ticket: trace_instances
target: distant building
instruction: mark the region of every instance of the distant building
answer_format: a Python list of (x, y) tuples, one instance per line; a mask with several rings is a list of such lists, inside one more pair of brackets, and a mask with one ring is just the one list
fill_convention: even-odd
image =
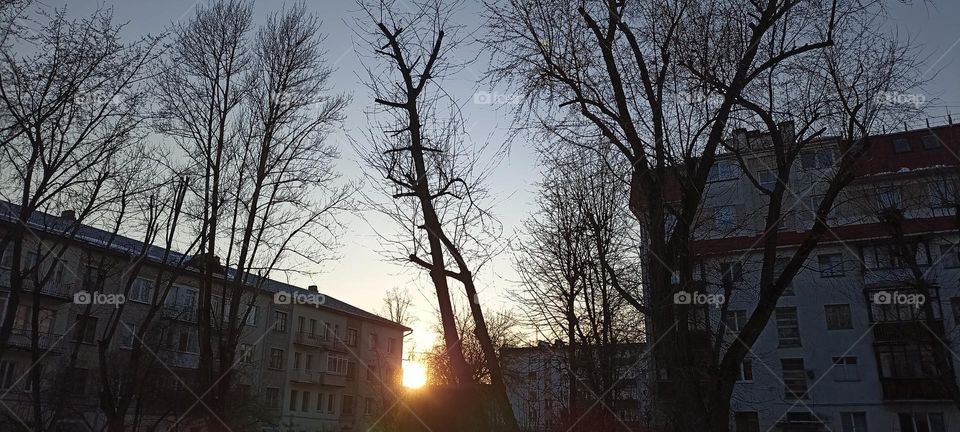
[[(578, 359), (571, 369), (569, 360), (569, 346), (559, 342), (552, 344), (543, 341), (534, 347), (502, 348), (501, 354), (508, 394), (522, 432), (540, 432), (574, 430), (603, 430), (597, 427), (596, 421), (607, 421), (611, 431), (636, 430), (646, 422), (646, 402), (649, 397), (646, 369), (648, 364), (643, 353), (644, 344), (620, 344), (609, 348), (614, 367), (609, 370), (599, 367), (598, 350), (579, 347), (575, 350)], [(571, 415), (570, 389), (572, 370), (576, 403)], [(608, 377), (601, 376), (605, 371)]]
[[(392, 405), (394, 394), (399, 391), (402, 342), (406, 327), (320, 293), (315, 285), (305, 290), (278, 281), (253, 279), (243, 300), (254, 299), (237, 347), (236, 386), (231, 395), (252, 430), (340, 431), (364, 430)], [(73, 216), (68, 211), (59, 216), (36, 212), (27, 227), (33, 235), (25, 248), (23, 267), (31, 267), (41, 251), (64, 246), (64, 254), (46, 259), (42, 273), (51, 276), (44, 281), (35, 274), (27, 277), (11, 336), (0, 361), (0, 399), (14, 415), (32, 420), (32, 384), (27, 371), (40, 370), (43, 415), (58, 412), (55, 430), (87, 430), (84, 424), (101, 425), (105, 422), (100, 410), (101, 375), (98, 348), (119, 305), (108, 303), (124, 290), (120, 283), (132, 264), (130, 258), (144, 248), (142, 243), (88, 226), (80, 226), (75, 234), (66, 233)], [(116, 379), (127, 369), (127, 359), (144, 316), (154, 307), (160, 314), (142, 340), (146, 350), (141, 367), (146, 375), (138, 384), (128, 420), (145, 428), (154, 425), (163, 429), (177, 422), (180, 430), (192, 430), (191, 414), (204, 414), (196, 398), (206, 389), (197, 389), (199, 360), (198, 307), (200, 295), (199, 270), (203, 265), (219, 265), (214, 257), (187, 257), (151, 245), (146, 263), (126, 295), (121, 318), (105, 352), (113, 366), (109, 372)], [(13, 265), (9, 248), (0, 258), (0, 319), (10, 294), (10, 269)], [(224, 274), (233, 270), (219, 268), (214, 289), (214, 326), (222, 322), (230, 305), (222, 301)], [(0, 238), (13, 227), (15, 206), (0, 202)], [(39, 308), (38, 332), (33, 333), (30, 316), (34, 305)], [(0, 416), (0, 428), (16, 426), (15, 418)], [(170, 286), (166, 299), (157, 305), (155, 295)]]
[[(742, 365), (733, 398), (732, 430), (739, 432), (777, 431), (790, 432), (826, 431), (843, 432), (943, 432), (960, 430), (960, 412), (947, 389), (945, 377), (955, 376), (957, 354), (960, 350), (960, 262), (957, 188), (960, 178), (960, 126), (952, 125), (872, 137), (869, 152), (856, 168), (857, 179), (844, 191), (830, 216), (831, 227), (777, 305), (774, 315)], [(705, 282), (707, 292), (722, 293), (725, 286), (733, 289), (726, 321), (728, 336), (732, 338), (749, 317), (756, 300), (761, 252), (757, 240), (764, 229), (765, 199), (731, 155), (719, 155), (705, 192), (704, 214), (693, 249), (701, 261), (698, 279)], [(823, 139), (801, 153), (791, 175), (784, 204), (787, 214), (779, 228), (780, 251), (785, 258), (791, 256), (814, 222), (813, 213), (822, 198), (826, 184), (819, 179), (833, 169), (840, 155), (835, 140)], [(763, 133), (736, 131), (735, 144), (744, 151), (747, 166), (761, 187), (772, 187), (776, 177), (770, 170), (773, 156)], [(929, 293), (918, 303), (917, 280), (909, 262), (916, 262)], [(939, 364), (934, 354), (937, 343), (946, 343), (950, 353), (946, 364)], [(898, 215), (899, 241), (883, 215)], [(703, 306), (714, 322), (719, 319), (719, 309)], [(785, 123), (785, 135), (792, 136), (792, 124)], [(668, 388), (669, 381), (658, 382), (659, 387)], [(903, 244), (913, 253), (901, 254)]]

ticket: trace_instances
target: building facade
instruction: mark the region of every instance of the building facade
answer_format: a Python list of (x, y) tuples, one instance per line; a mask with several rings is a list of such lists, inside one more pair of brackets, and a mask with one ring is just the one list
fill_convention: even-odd
[[(208, 416), (200, 399), (207, 390), (199, 387), (200, 347), (198, 313), (201, 296), (200, 272), (204, 265), (216, 265), (216, 259), (188, 257), (91, 227), (77, 225), (68, 211), (59, 216), (36, 212), (30, 220), (21, 264), (25, 277), (11, 336), (0, 357), (0, 400), (10, 408), (0, 419), (0, 430), (19, 430), (42, 422), (48, 430), (97, 430), (110, 421), (104, 412), (129, 396), (123, 430), (204, 430), (200, 419)], [(408, 328), (321, 293), (315, 285), (304, 290), (278, 281), (253, 278), (244, 286), (238, 322), (242, 322), (230, 389), (232, 430), (288, 430), (316, 432), (366, 430), (378, 421), (399, 390), (402, 341)], [(232, 270), (220, 268), (215, 271), (210, 325), (215, 333), (223, 328), (230, 306), (226, 285)], [(0, 316), (10, 298), (12, 254), (8, 247), (0, 256)], [(16, 206), (0, 202), (0, 239), (15, 227)], [(133, 351), (139, 351), (135, 365)]]
[[(843, 191), (829, 216), (829, 229), (778, 302), (773, 316), (741, 366), (740, 380), (734, 389), (732, 427), (734, 431), (941, 432), (960, 430), (960, 412), (951, 392), (955, 388), (960, 318), (960, 269), (957, 186), (960, 179), (960, 126), (945, 126), (872, 137), (869, 150), (856, 167), (855, 180)], [(748, 155), (740, 162), (731, 155), (720, 155), (709, 177), (702, 214), (693, 248), (701, 262), (698, 271), (708, 293), (731, 292), (723, 322), (729, 339), (736, 336), (755, 306), (761, 260), (759, 237), (764, 230), (766, 205), (759, 188), (772, 188), (776, 179), (766, 135), (737, 130), (734, 143)], [(791, 174), (784, 200), (785, 216), (778, 227), (780, 240), (776, 275), (813, 225), (814, 217), (840, 154), (835, 140), (822, 139), (801, 152)], [(714, 322), (720, 320), (720, 308), (705, 307)], [(792, 136), (792, 124), (783, 124), (783, 136)]]

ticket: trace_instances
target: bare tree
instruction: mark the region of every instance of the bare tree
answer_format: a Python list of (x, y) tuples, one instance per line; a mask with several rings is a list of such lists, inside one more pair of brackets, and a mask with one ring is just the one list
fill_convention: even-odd
[(388, 291), (384, 299), (383, 310), (385, 317), (394, 322), (405, 325), (409, 325), (416, 317), (412, 315), (411, 310), (413, 306), (413, 302), (411, 298), (408, 290), (395, 287)]
[[(729, 426), (730, 397), (740, 362), (769, 320), (776, 302), (828, 226), (825, 221), (838, 193), (851, 181), (854, 166), (869, 144), (868, 134), (879, 127), (889, 109), (866, 101), (879, 89), (896, 92), (912, 85), (906, 74), (913, 62), (908, 50), (881, 35), (864, 33), (865, 24), (883, 8), (880, 1), (789, 2), (675, 1), (653, 3), (605, 1), (571, 2), (551, 1), (489, 1), (487, 46), (493, 51), (492, 79), (514, 85), (527, 101), (518, 111), (521, 121), (530, 120), (548, 135), (588, 152), (596, 151), (598, 141), (618, 149), (621, 167), (630, 172), (629, 209), (642, 227), (644, 243), (644, 295), (629, 302), (648, 317), (648, 341), (654, 341), (653, 358), (671, 378), (673, 399), (661, 394), (663, 422), (678, 431), (726, 431)], [(674, 304), (674, 293), (698, 290), (696, 240), (704, 238), (708, 181), (719, 169), (716, 162), (721, 153), (738, 154), (732, 146), (731, 129), (759, 124), (770, 132), (776, 182), (763, 209), (765, 223), (757, 230), (763, 270), (753, 312), (740, 336), (727, 345), (718, 336), (707, 342), (690, 322), (695, 313), (689, 304)], [(775, 251), (789, 171), (801, 150), (809, 148), (826, 129), (840, 132), (840, 159), (823, 177), (824, 197), (816, 211), (817, 220), (780, 274), (774, 275)], [(869, 41), (888, 49), (872, 55), (849, 55)], [(798, 124), (797, 129), (780, 127), (789, 120)], [(617, 289), (627, 299), (633, 294)]]
[[(16, 215), (16, 224), (0, 240), (0, 255), (8, 254), (12, 263), (24, 263), (26, 240), (36, 237), (27, 225), (37, 211), (71, 210), (71, 217), (58, 228), (68, 237), (90, 216), (105, 211), (131, 190), (113, 188), (116, 178), (127, 178), (142, 166), (131, 156), (144, 153), (137, 143), (142, 132), (140, 110), (146, 94), (142, 83), (156, 43), (156, 38), (146, 38), (130, 43), (123, 42), (119, 36), (122, 26), (114, 23), (109, 10), (99, 10), (86, 18), (68, 19), (64, 9), (44, 15), (45, 21), (37, 28), (28, 30), (0, 46), (0, 98), (4, 127), (0, 165), (3, 178), (0, 194), (9, 210)], [(4, 320), (0, 327), (0, 354), (6, 348), (24, 287), (25, 269), (15, 264), (10, 275), (11, 289)], [(46, 250), (41, 257), (45, 259), (58, 256), (57, 250)]]
[[(490, 371), (486, 364), (484, 352), (475, 333), (475, 328), (473, 319), (468, 309), (455, 306), (455, 313), (465, 358), (470, 369), (471, 381), (475, 383), (489, 383), (491, 379)], [(519, 346), (523, 340), (520, 330), (521, 326), (520, 320), (508, 311), (495, 311), (489, 315), (488, 327), (491, 339), (497, 348), (498, 353), (501, 348)], [(428, 378), (431, 385), (443, 385), (458, 384), (457, 377), (454, 373), (449, 358), (445, 353), (446, 348), (442, 340), (438, 340), (436, 344), (425, 354), (424, 358), (429, 373)], [(441, 328), (437, 326), (436, 330), (439, 335)]]
[[(251, 2), (227, 0), (197, 7), (193, 18), (173, 26), (173, 39), (158, 86), (160, 130), (177, 142), (187, 159), (186, 173), (197, 178), (188, 197), (188, 207), (199, 224), (200, 247), (198, 264), (203, 273), (199, 313), (201, 365), (200, 385), (211, 390), (206, 397), (215, 411), (227, 412), (237, 345), (258, 291), (270, 275), (298, 271), (295, 263), (319, 263), (330, 258), (339, 229), (336, 214), (348, 206), (349, 188), (336, 186), (337, 174), (331, 169), (338, 152), (324, 138), (339, 120), (346, 97), (329, 94), (330, 69), (324, 63), (319, 23), (301, 4), (273, 14), (255, 36), (251, 37)], [(225, 274), (225, 287), (215, 295), (214, 279), (217, 273)], [(212, 420), (212, 427), (226, 426)]]
[(476, 334), (489, 372), (504, 430), (518, 429), (507, 395), (499, 360), (484, 317), (476, 286), (476, 272), (489, 258), (497, 227), (488, 212), (480, 206), (484, 192), (481, 187), (483, 174), (475, 156), (483, 152), (471, 151), (463, 141), (463, 122), (455, 103), (440, 87), (442, 80), (462, 67), (454, 53), (463, 43), (457, 27), (449, 22), (451, 13), (460, 3), (444, 4), (432, 1), (415, 2), (413, 6), (386, 1), (361, 4), (369, 18), (359, 26), (374, 25), (376, 30), (362, 33), (381, 63), (368, 69), (367, 85), (373, 93), (376, 106), (374, 126), (365, 138), (368, 142), (360, 152), (382, 190), (395, 201), (379, 208), (401, 226), (407, 238), (395, 243), (407, 261), (427, 271), (436, 290), (446, 350), (457, 382), (465, 384), (472, 382), (470, 370), (464, 357), (453, 311), (449, 282), (453, 280), (463, 286), (470, 308)]

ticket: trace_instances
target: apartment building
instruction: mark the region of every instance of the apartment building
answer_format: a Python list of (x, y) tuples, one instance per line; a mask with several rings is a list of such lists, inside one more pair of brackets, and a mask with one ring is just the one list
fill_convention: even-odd
[[(741, 367), (740, 380), (734, 391), (732, 425), (734, 431), (943, 432), (960, 430), (960, 412), (950, 396), (948, 379), (955, 376), (960, 321), (960, 269), (957, 186), (960, 180), (960, 125), (946, 125), (872, 137), (869, 151), (856, 167), (856, 180), (846, 188), (829, 216), (831, 226), (777, 305), (775, 313)], [(698, 279), (716, 282), (705, 289), (716, 294), (732, 287), (725, 324), (731, 337), (739, 331), (755, 305), (760, 269), (759, 235), (764, 231), (765, 197), (756, 187), (771, 188), (776, 180), (768, 135), (740, 130), (733, 137), (757, 183), (745, 176), (743, 164), (729, 154), (719, 156), (707, 186), (703, 215), (693, 247), (701, 262)], [(807, 233), (840, 154), (836, 140), (824, 138), (802, 152), (791, 174), (785, 199), (786, 216), (780, 225), (777, 274)], [(792, 124), (781, 124), (783, 136), (792, 137)], [(704, 307), (716, 322), (720, 309)]]
[[(648, 402), (650, 397), (647, 370), (643, 344), (619, 344), (604, 350), (613, 356), (614, 370), (606, 371), (599, 367), (600, 348), (577, 347), (578, 362), (570, 368), (569, 346), (559, 341), (552, 344), (541, 341), (534, 347), (503, 347), (501, 353), (508, 395), (520, 428), (525, 432), (545, 432), (559, 430), (595, 430), (614, 431), (637, 430), (648, 420)], [(574, 371), (577, 406), (574, 410), (574, 417), (570, 418), (570, 371)], [(607, 384), (600, 375), (603, 371), (608, 373)]]
[[(189, 257), (89, 226), (76, 226), (71, 212), (55, 215), (37, 212), (28, 223), (29, 235), (21, 268), (28, 269), (12, 333), (0, 359), (0, 401), (10, 408), (0, 419), (0, 430), (14, 430), (41, 420), (52, 430), (85, 430), (105, 425), (104, 405), (130, 391), (131, 401), (123, 430), (202, 430), (203, 405), (197, 398), (207, 390), (199, 388), (200, 344), (198, 326), (201, 268), (214, 265), (212, 326), (219, 327), (229, 313), (224, 287), (231, 270), (220, 267), (215, 257)], [(339, 300), (313, 286), (305, 290), (276, 280), (252, 279), (241, 299), (247, 315), (239, 339), (230, 397), (236, 412), (232, 430), (290, 430), (314, 432), (364, 430), (378, 419), (399, 389), (402, 340), (407, 328)], [(3, 312), (10, 295), (10, 270), (14, 264), (9, 248), (0, 257), (0, 305)], [(0, 202), (0, 237), (13, 227), (16, 206)], [(133, 259), (143, 252), (145, 263), (131, 278)], [(142, 349), (136, 368), (130, 359), (136, 344)], [(32, 407), (40, 405), (40, 416)]]

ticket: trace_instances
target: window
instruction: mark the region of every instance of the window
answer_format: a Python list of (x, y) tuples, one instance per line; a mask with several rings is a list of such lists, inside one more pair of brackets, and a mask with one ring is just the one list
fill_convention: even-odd
[(294, 358), (293, 369), (300, 369), (302, 356), (302, 353), (298, 352), (294, 352)]
[(270, 362), (269, 367), (272, 369), (283, 369), (284, 365), (284, 351), (281, 349), (273, 348), (271, 349)]
[(265, 394), (266, 404), (268, 408), (279, 408), (279, 402), (280, 394), (279, 396), (280, 389), (273, 387), (267, 387), (265, 390)]
[(167, 295), (165, 303), (165, 309), (172, 318), (191, 322), (196, 320), (196, 308), (199, 290), (191, 287), (179, 285), (172, 285)]
[(860, 381), (860, 376), (858, 368), (858, 357), (832, 357), (834, 381), (843, 382)]
[(913, 412), (909, 413), (898, 413), (898, 418), (901, 432), (946, 432), (944, 417), (943, 413), (934, 413)]
[[(774, 265), (774, 280), (778, 279), (785, 271), (786, 267), (790, 260), (790, 258), (784, 257), (776, 258)], [(786, 284), (782, 296), (791, 296), (795, 295), (793, 287), (793, 278)]]
[(876, 350), (879, 358), (880, 374), (882, 378), (936, 378), (940, 376), (930, 347), (911, 342), (889, 345), (877, 345)]
[(779, 347), (783, 348), (800, 347), (801, 341), (796, 307), (776, 307), (775, 312), (779, 343)]
[(950, 301), (955, 323), (960, 323), (960, 297), (953, 297)]
[(274, 331), (283, 333), (287, 333), (287, 321), (288, 313), (280, 311), (275, 311), (274, 327)]
[(302, 395), (301, 407), (301, 411), (306, 412), (309, 410), (310, 391), (304, 391)]
[(370, 350), (376, 350), (377, 348), (378, 342), (378, 338), (377, 334), (373, 333), (369, 334), (368, 346)]
[(16, 363), (8, 360), (0, 361), (0, 390), (6, 390), (11, 388), (16, 380)]
[(301, 316), (297, 316), (297, 332), (302, 334), (306, 332), (307, 328), (306, 327), (306, 321), (305, 317)]
[[(899, 248), (892, 244), (877, 244), (861, 247), (863, 262), (867, 268), (872, 270), (898, 268), (902, 267), (904, 263)], [(914, 245), (909, 245), (914, 254), (914, 259), (917, 265), (925, 266), (930, 264), (928, 249), (925, 243), (920, 242)]]
[(324, 327), (324, 339), (327, 340), (331, 340), (333, 339), (332, 330), (331, 324), (329, 322), (325, 322), (323, 323)]
[(725, 230), (730, 230), (735, 228), (736, 207), (732, 206), (722, 206), (714, 208), (714, 224), (716, 229)]
[(960, 254), (956, 245), (943, 244), (945, 245), (940, 245), (940, 249), (941, 257), (940, 261), (944, 268), (956, 268), (960, 267)]
[(254, 346), (250, 344), (240, 343), (239, 358), (239, 363), (252, 363), (254, 356)]
[(843, 258), (842, 254), (835, 253), (833, 254), (824, 254), (818, 255), (818, 259), (820, 276), (825, 278), (838, 277), (842, 277), (844, 274)]
[(356, 347), (358, 343), (358, 330), (353, 328), (348, 328), (347, 333), (347, 345), (352, 347)]
[(782, 374), (782, 378), (785, 385), (785, 397), (792, 399), (806, 399), (808, 387), (807, 382), (807, 372), (804, 366), (804, 360), (801, 358), (793, 359), (781, 359)]
[(288, 408), (291, 411), (296, 411), (297, 409), (298, 395), (298, 390), (291, 390), (290, 393)]
[(353, 396), (349, 395), (344, 395), (342, 405), (342, 411), (341, 411), (343, 415), (352, 415), (354, 412), (354, 401)]
[(316, 403), (316, 412), (321, 412), (323, 411), (323, 407), (324, 395), (323, 393), (319, 393), (317, 394)]
[(98, 319), (95, 317), (87, 315), (78, 315), (76, 318), (74, 342), (80, 342), (90, 344), (94, 343), (96, 334)]
[(827, 329), (830, 330), (853, 329), (850, 305), (848, 304), (836, 304), (834, 305), (824, 305)]
[(820, 149), (818, 150), (814, 150), (801, 152), (800, 157), (801, 167), (803, 170), (824, 169), (833, 165), (834, 160), (832, 151), (829, 149)]
[(933, 216), (947, 216), (952, 215), (953, 211), (957, 204), (957, 189), (955, 183), (943, 181), (933, 181), (926, 184), (927, 192), (927, 200)]
[(364, 400), (364, 415), (368, 415), (372, 414), (373, 408), (373, 399), (367, 396)]
[(327, 407), (328, 413), (334, 413), (335, 411), (335, 394), (331, 393), (332, 394), (328, 394)]
[(939, 148), (941, 145), (939, 138), (933, 134), (924, 135), (921, 139), (924, 149), (930, 150), (931, 149)]
[(912, 149), (910, 142), (905, 138), (898, 138), (892, 140), (893, 147), (895, 153), (903, 153), (910, 152)]
[(82, 280), (82, 286), (85, 291), (93, 292), (102, 291), (107, 274), (106, 270), (94, 265), (84, 265), (84, 272)]
[(375, 366), (371, 365), (372, 364), (367, 364), (366, 367), (366, 380), (369, 381), (373, 381), (376, 375), (376, 371)]
[[(240, 315), (237, 319), (242, 319), (244, 314), (246, 314), (246, 319), (245, 324), (249, 326), (255, 326), (256, 324), (258, 313), (258, 306), (247, 303), (240, 304)], [(228, 302), (223, 305), (223, 318), (226, 323), (230, 316), (231, 304)]]
[(306, 354), (305, 359), (305, 364), (304, 369), (308, 370), (312, 370), (313, 368), (313, 356), (310, 354)]
[(129, 297), (131, 301), (149, 304), (152, 303), (154, 292), (154, 285), (153, 281), (145, 278), (136, 278), (132, 284)]
[(733, 333), (737, 333), (741, 330), (747, 319), (745, 310), (732, 310), (727, 312), (726, 321), (727, 331)]
[(347, 364), (348, 362), (346, 358), (342, 356), (332, 354), (328, 354), (327, 372), (336, 373), (344, 376), (347, 372)]
[(351, 361), (352, 362), (348, 362), (346, 375), (348, 380), (352, 380), (356, 379), (357, 372), (356, 367), (356, 363)]
[(752, 359), (748, 358), (744, 358), (744, 360), (740, 363), (739, 367), (738, 376), (738, 382), (753, 382), (753, 376)]
[(726, 161), (718, 161), (709, 169), (707, 182), (714, 182), (732, 180), (736, 178), (738, 174), (738, 168), (736, 164)]
[(876, 188), (877, 201), (880, 209), (897, 209), (902, 207), (902, 202), (899, 188), (895, 186), (885, 186)]
[(758, 412), (752, 411), (754, 412), (736, 412), (734, 416), (735, 424), (735, 428), (734, 432), (760, 432)]
[(317, 320), (315, 319), (310, 319), (309, 335), (311, 338), (316, 336), (317, 324)]
[(763, 170), (758, 172), (757, 179), (759, 184), (764, 190), (771, 191), (773, 190), (777, 182), (777, 173), (773, 170)]
[(743, 279), (743, 268), (741, 262), (723, 262), (719, 264), (721, 279), (723, 286), (729, 286), (735, 283), (741, 282)]
[(840, 412), (841, 420), (842, 432), (868, 432), (865, 412)]
[(199, 345), (197, 331), (195, 328), (177, 328), (167, 332), (166, 348), (172, 350), (185, 353), (199, 353)]
[(120, 343), (121, 348), (125, 348), (128, 349), (133, 347), (136, 336), (137, 328), (137, 324), (132, 322), (125, 322), (121, 327), (120, 331), (122, 336)]
[(393, 353), (395, 348), (395, 343), (397, 341), (393, 338), (388, 338), (387, 341), (387, 353)]

